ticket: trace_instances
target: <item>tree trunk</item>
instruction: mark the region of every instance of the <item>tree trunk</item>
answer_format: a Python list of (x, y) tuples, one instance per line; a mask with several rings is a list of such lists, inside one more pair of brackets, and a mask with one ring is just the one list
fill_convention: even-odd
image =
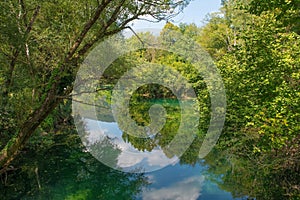
[(22, 125), (15, 136), (9, 140), (6, 146), (1, 150), (0, 155), (0, 173), (6, 169), (14, 158), (18, 155), (19, 152), (24, 146), (28, 140), (37, 128), (41, 123), (56, 107), (61, 101), (62, 99), (57, 98), (55, 94), (55, 88), (56, 84), (53, 84), (51, 91), (49, 91), (48, 95), (44, 102), (36, 111), (31, 114), (28, 118)]
[[(162, 1), (144, 2), (141, 6), (139, 2), (129, 6), (128, 1), (124, 0), (117, 1), (109, 0), (102, 0), (98, 5), (95, 11), (88, 21), (87, 21), (79, 34), (78, 34), (74, 43), (68, 51), (64, 60), (60, 60), (60, 66), (58, 75), (54, 70), (51, 75), (54, 80), (51, 79), (47, 84), (52, 84), (51, 89), (45, 93), (47, 96), (41, 103), (39, 108), (35, 110), (21, 126), (14, 137), (10, 139), (6, 146), (0, 151), (0, 173), (5, 170), (23, 147), (40, 124), (56, 107), (63, 99), (58, 97), (68, 95), (72, 92), (59, 90), (65, 82), (62, 80), (67, 73), (73, 78), (77, 74), (71, 74), (67, 67), (71, 67), (71, 73), (76, 73), (76, 67), (79, 63), (80, 57), (84, 58), (84, 56), (94, 44), (108, 36), (112, 35), (125, 29), (129, 23), (141, 16), (145, 16), (150, 15), (157, 19), (162, 20), (165, 15), (169, 14), (168, 9), (164, 6), (178, 7), (185, 4), (181, 0), (179, 4), (172, 1)], [(12, 78), (16, 62), (19, 54), (18, 51), (14, 53), (8, 75), (6, 86), (7, 90), (4, 90), (4, 94), (8, 94), (9, 89), (12, 82)], [(27, 45), (26, 41), (36, 19), (41, 6), (37, 6), (24, 34), (26, 40), (24, 45)], [(92, 33), (94, 39), (87, 40), (81, 49), (79, 49), (91, 29), (95, 23), (100, 23), (101, 27), (99, 30)], [(72, 88), (72, 83), (67, 83), (67, 90)], [(119, 16), (123, 14), (123, 12), (128, 13), (125, 18)], [(105, 17), (98, 19), (104, 14)], [(118, 27), (114, 26), (117, 21)], [(25, 10), (25, 6), (21, 5), (24, 10)], [(75, 57), (76, 51), (78, 53)], [(110, 14), (110, 16), (105, 15)]]
[[(47, 96), (46, 98), (39, 108), (34, 111), (22, 125), (15, 136), (10, 139), (4, 148), (0, 151), (0, 173), (6, 170), (6, 169), (12, 161), (15, 158), (31, 136), (44, 119), (50, 114), (63, 99), (56, 97), (60, 95), (58, 90), (62, 77), (56, 76), (50, 90), (47, 92)], [(108, 1), (104, 4), (100, 4), (97, 9), (93, 17), (87, 22), (82, 31), (80, 35), (74, 44), (69, 51), (60, 69), (60, 74), (63, 74), (67, 69), (68, 64), (71, 60), (74, 54), (82, 42), (88, 32), (97, 20), (106, 6), (108, 5), (110, 1)], [(72, 92), (68, 90), (62, 93), (68, 94)], [(72, 83), (69, 84), (70, 88), (71, 88)]]

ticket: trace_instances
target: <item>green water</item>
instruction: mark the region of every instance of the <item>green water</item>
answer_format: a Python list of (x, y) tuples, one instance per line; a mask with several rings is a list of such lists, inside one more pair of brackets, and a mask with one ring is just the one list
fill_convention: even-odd
[[(197, 160), (191, 165), (179, 162), (156, 171), (145, 173), (126, 173), (112, 169), (104, 165), (96, 159), (86, 152), (82, 152), (79, 148), (71, 148), (63, 145), (54, 147), (41, 157), (33, 155), (31, 162), (25, 167), (17, 172), (13, 177), (9, 177), (5, 186), (1, 188), (1, 199), (105, 199), (207, 199), (234, 199), (233, 195), (229, 192), (220, 188), (215, 180), (221, 178), (213, 174), (209, 171), (210, 166), (203, 160)], [(104, 129), (117, 130), (117, 123), (99, 122)]]
[[(111, 163), (117, 170), (107, 166), (98, 160), (89, 153), (90, 149), (84, 146), (73, 129), (75, 142), (70, 143), (64, 134), (56, 136), (57, 142), (48, 149), (43, 149), (39, 152), (31, 152), (29, 147), (18, 160), (22, 164), (20, 168), (13, 169), (14, 173), (10, 172), (7, 177), (4, 173), (1, 177), (0, 199), (75, 199), (118, 199), (143, 199), (147, 200), (174, 199), (192, 200), (201, 199), (205, 200), (232, 199), (246, 199), (253, 194), (253, 191), (266, 189), (258, 185), (253, 185), (252, 171), (255, 171), (255, 163), (247, 162), (242, 159), (233, 159), (231, 153), (218, 151), (216, 147), (210, 154), (203, 159), (198, 158), (198, 154), (203, 138), (203, 131), (195, 132), (195, 140), (182, 156), (171, 155), (164, 151), (164, 146), (175, 136), (180, 120), (179, 103), (175, 100), (169, 101), (158, 101), (140, 102), (137, 106), (131, 105), (131, 117), (140, 125), (147, 125), (151, 122), (147, 111), (152, 104), (158, 103), (164, 106), (167, 112), (165, 126), (157, 136), (141, 139), (137, 139), (129, 134), (122, 131), (116, 122), (110, 120), (82, 118), (87, 134), (84, 142), (100, 144), (99, 148), (106, 149), (108, 144), (114, 143), (119, 148), (110, 155)], [(138, 156), (125, 153), (129, 149), (133, 152), (139, 152)], [(103, 134), (108, 141), (103, 145)], [(133, 171), (138, 173), (121, 172), (126, 171)]]

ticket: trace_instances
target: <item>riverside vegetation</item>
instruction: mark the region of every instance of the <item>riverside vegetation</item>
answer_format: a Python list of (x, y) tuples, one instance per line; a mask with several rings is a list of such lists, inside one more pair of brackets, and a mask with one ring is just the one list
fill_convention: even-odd
[[(0, 92), (2, 97), (0, 101), (0, 145), (1, 199), (26, 199), (50, 197), (56, 199), (110, 199), (116, 197), (131, 199), (141, 191), (141, 187), (149, 183), (143, 174), (128, 174), (112, 170), (97, 161), (85, 151), (77, 134), (71, 114), (71, 93), (78, 68), (87, 54), (97, 43), (114, 34), (118, 34), (122, 37), (121, 31), (127, 28), (133, 20), (149, 14), (158, 20), (168, 19), (172, 10), (182, 10), (190, 1), (135, 1), (119, 0), (85, 1), (53, 0), (45, 2), (20, 0), (15, 2), (1, 1), (0, 56)], [(198, 27), (194, 24), (182, 24), (178, 26), (167, 23), (158, 37), (147, 33), (128, 39), (131, 45), (142, 42), (145, 37), (168, 42), (176, 38), (167, 30), (172, 30), (192, 39), (202, 46), (212, 57), (221, 74), (226, 89), (227, 103), (226, 120), (222, 134), (214, 150), (202, 160), (209, 168), (210, 178), (224, 190), (232, 193), (234, 197), (244, 197), (260, 199), (300, 199), (300, 40), (300, 0), (223, 0), (221, 11), (209, 15), (204, 26)], [(191, 146), (180, 159), (180, 164), (196, 165), (200, 160), (197, 156), (210, 119), (210, 106), (209, 93), (203, 79), (191, 63), (180, 56), (165, 51), (152, 49), (140, 49), (116, 60), (99, 81), (99, 95), (106, 95), (108, 104), (112, 89), (117, 81), (126, 71), (146, 62), (171, 66), (178, 71), (189, 81), (196, 92), (201, 116), (197, 136)], [(137, 149), (151, 151), (157, 145), (164, 146), (173, 138), (180, 123), (180, 106), (170, 89), (152, 83), (139, 88), (134, 94), (130, 103), (130, 111), (133, 119), (140, 125), (149, 124), (149, 116), (145, 114), (154, 103), (162, 104), (167, 110), (167, 124), (156, 139), (138, 139), (124, 133), (122, 137)], [(113, 121), (99, 106), (97, 112), (101, 121)], [(101, 190), (95, 186), (101, 185)]]

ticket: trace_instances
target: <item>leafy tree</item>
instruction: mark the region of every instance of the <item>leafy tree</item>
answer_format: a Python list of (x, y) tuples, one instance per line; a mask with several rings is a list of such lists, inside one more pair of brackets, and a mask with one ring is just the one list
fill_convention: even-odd
[(300, 5), (300, 1), (298, 0), (280, 0), (264, 1), (252, 0), (249, 5), (248, 10), (253, 14), (258, 15), (262, 15), (267, 12), (272, 12), (277, 20), (282, 22), (282, 27), (285, 27), (287, 31), (293, 31), (299, 34), (300, 34), (300, 21), (299, 23), (300, 17), (300, 10), (299, 12)]
[(6, 1), (1, 1), (1, 18), (0, 39), (2, 44), (0, 50), (1, 66), (1, 83), (5, 87), (1, 87), (1, 107), (4, 107), (4, 112), (12, 109), (17, 116), (11, 115), (10, 118), (15, 118), (16, 128), (10, 134), (10, 139), (0, 152), (0, 166), (5, 169), (26, 143), (37, 128), (49, 115), (72, 91), (72, 83), (79, 65), (84, 57), (96, 43), (111, 35), (119, 32), (129, 27), (131, 21), (150, 15), (158, 20), (169, 18), (171, 13), (175, 13), (187, 5), (190, 1), (174, 1), (170, 0), (144, 1), (114, 0), (88, 1), (53, 0), (45, 2), (20, 0), (12, 2)]
[[(293, 20), (289, 21), (283, 16), (295, 14), (296, 6), (282, 4), (277, 1), (251, 1), (233, 9), (242, 9), (246, 14), (248, 20), (237, 31), (238, 45), (219, 59), (217, 63), (221, 71), (227, 91), (228, 109), (225, 130), (219, 145), (223, 149), (230, 148), (229, 150), (242, 158), (247, 157), (246, 162), (255, 162), (257, 169), (266, 172), (261, 176), (254, 173), (255, 180), (259, 181), (263, 190), (256, 193), (253, 197), (270, 198), (262, 194), (276, 197), (280, 194), (284, 198), (295, 198), (299, 193), (297, 181), (299, 172), (299, 152), (299, 126), (299, 77), (299, 36), (297, 32), (297, 23)], [(272, 185), (276, 190), (267, 191), (265, 185)], [(252, 173), (252, 167), (248, 169), (241, 169)], [(279, 179), (286, 176), (284, 183)], [(283, 11), (287, 15), (280, 15)]]

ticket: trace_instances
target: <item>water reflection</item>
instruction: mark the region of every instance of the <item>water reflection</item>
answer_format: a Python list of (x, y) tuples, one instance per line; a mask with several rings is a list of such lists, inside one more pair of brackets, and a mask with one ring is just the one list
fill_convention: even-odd
[[(18, 165), (22, 167), (9, 175), (5, 184), (3, 182), (0, 186), (0, 199), (52, 199), (56, 200), (65, 199), (88, 199), (86, 200), (102, 199), (107, 200), (114, 199), (161, 200), (159, 199), (171, 200), (175, 199), (188, 200), (198, 199), (205, 200), (234, 199), (231, 193), (226, 191), (235, 191), (232, 189), (220, 189), (219, 185), (222, 186), (221, 179), (215, 181), (210, 177), (215, 177), (207, 161), (196, 159), (188, 151), (184, 159), (180, 157), (181, 161), (154, 172), (146, 173), (125, 173), (110, 168), (102, 164), (91, 156), (88, 152), (83, 152), (79, 146), (80, 142), (76, 141), (73, 145), (67, 143), (70, 135), (66, 134), (62, 136), (57, 135), (55, 141), (60, 141), (51, 148), (42, 150), (39, 152), (28, 152), (24, 158), (30, 157), (31, 159), (20, 160)], [(144, 157), (133, 160), (126, 157), (127, 155), (122, 155), (122, 150), (124, 143), (128, 149), (135, 149), (131, 143), (122, 141), (122, 133), (119, 129), (116, 123), (104, 122), (85, 119), (86, 124), (86, 128), (90, 134), (86, 135), (86, 142), (90, 147), (97, 146), (102, 148), (102, 152), (107, 152), (107, 147), (112, 150), (109, 154), (112, 161), (120, 167), (136, 167), (138, 163), (142, 163), (144, 167), (146, 162), (149, 166), (160, 165), (162, 160), (170, 161), (170, 158), (164, 155), (162, 150), (156, 150), (161, 152), (161, 157), (152, 157), (148, 156), (151, 152), (144, 151)], [(210, 165), (214, 165), (212, 157)], [(98, 131), (94, 131), (96, 127)]]
[(145, 174), (151, 184), (143, 188), (137, 199), (150, 200), (162, 200), (160, 199), (169, 200), (177, 199), (184, 200), (214, 200), (235, 199), (231, 194), (231, 193), (221, 189), (213, 182), (209, 179), (207, 174), (208, 166), (203, 165), (203, 161), (199, 161), (199, 163), (194, 166), (177, 164), (173, 166), (169, 166), (161, 170)]
[[(203, 160), (192, 157), (194, 165), (187, 164), (183, 164), (183, 161), (179, 162), (180, 158), (168, 158), (165, 154), (163, 150), (156, 147), (150, 151), (144, 151), (136, 149), (129, 141), (124, 141), (122, 136), (123, 134), (116, 122), (106, 122), (89, 119), (84, 119), (87, 134), (86, 137), (86, 143), (89, 149), (96, 144), (101, 145), (98, 147), (103, 149), (103, 141), (108, 139), (111, 142), (112, 146), (117, 146), (117, 148), (120, 152), (116, 160), (117, 167), (133, 172), (140, 170), (145, 170), (154, 169), (157, 167), (166, 166), (166, 168), (144, 174), (150, 184), (142, 188), (141, 192), (135, 197), (136, 199), (153, 200), (159, 200), (163, 199), (168, 200), (178, 199), (183, 200), (212, 199), (234, 199), (230, 192), (221, 189), (209, 178), (208, 171), (209, 169)], [(187, 152), (189, 156), (194, 155)], [(104, 151), (102, 156), (105, 154)]]
[[(150, 134), (145, 137), (139, 137), (132, 133), (128, 133), (120, 130), (119, 125), (110, 118), (106, 120), (108, 116), (112, 115), (111, 110), (105, 106), (100, 113), (104, 113), (105, 118), (100, 114), (100, 121), (94, 119), (96, 116), (92, 117), (93, 109), (85, 109), (86, 113), (82, 119), (85, 125), (82, 130), (78, 132), (84, 144), (89, 152), (96, 158), (103, 163), (115, 169), (128, 172), (136, 172), (137, 170), (145, 172), (149, 172), (157, 170), (169, 165), (174, 165), (179, 161), (194, 164), (198, 158), (199, 151), (202, 141), (201, 137), (205, 135), (200, 133), (196, 126), (191, 119), (193, 112), (183, 115), (178, 101), (171, 99), (159, 99), (153, 100), (145, 99), (143, 100), (134, 100), (130, 106), (130, 116), (140, 128), (143, 127), (147, 128), (152, 119), (148, 111), (155, 105), (159, 105), (165, 109), (166, 113), (166, 118), (165, 123), (162, 129), (154, 134)], [(185, 126), (181, 126), (182, 118), (186, 119)], [(192, 146), (193, 150), (188, 150), (189, 146)], [(97, 109), (97, 117), (99, 117), (99, 112)], [(103, 105), (106, 102), (100, 101)], [(193, 100), (186, 100), (188, 102)], [(131, 126), (130, 124), (125, 126)]]
[[(134, 198), (147, 200), (174, 199), (190, 200), (203, 199), (234, 199), (230, 192), (221, 189), (215, 184), (211, 178), (208, 167), (203, 160), (198, 158), (199, 150), (203, 141), (202, 136), (206, 135), (200, 131), (193, 133), (194, 140), (190, 147), (182, 156), (170, 153), (164, 148), (175, 136), (179, 127), (181, 116), (179, 104), (177, 101), (167, 100), (156, 100), (154, 101), (144, 100), (133, 101), (131, 107), (131, 116), (139, 125), (144, 126), (150, 123), (150, 118), (148, 114), (148, 110), (153, 104), (158, 103), (164, 106), (167, 110), (166, 117), (166, 122), (164, 128), (157, 134), (147, 138), (138, 138), (124, 132), (119, 128), (117, 123), (111, 118), (105, 120), (109, 115), (109, 111), (100, 113), (106, 113), (105, 117), (101, 121), (86, 117), (82, 119), (85, 125), (85, 131), (82, 131), (81, 137), (88, 151), (95, 157), (103, 163), (116, 169), (129, 172), (151, 172), (144, 174), (148, 181), (149, 185), (142, 187), (141, 192)], [(109, 151), (106, 147), (110, 147)]]
[[(149, 171), (156, 170), (171, 164), (173, 165), (180, 160), (175, 156), (171, 158), (167, 157), (162, 149), (158, 146), (150, 151), (142, 151), (137, 149), (130, 143), (124, 141), (122, 137), (123, 133), (115, 122), (106, 122), (98, 121), (90, 119), (83, 119), (86, 129), (85, 142), (84, 142), (88, 149), (98, 159), (105, 164), (111, 166), (111, 160), (113, 160), (111, 151), (120, 151), (115, 164), (115, 169), (120, 168), (124, 171), (132, 172), (136, 172), (136, 170)], [(108, 140), (111, 144), (111, 148), (107, 151), (103, 151), (103, 145), (105, 144), (104, 140)], [(98, 152), (98, 156), (94, 154)]]
[(204, 180), (204, 176), (194, 176), (192, 177), (186, 178), (178, 182), (172, 183), (169, 187), (155, 188), (151, 188), (153, 189), (143, 191), (142, 195), (142, 199), (150, 199), (154, 200), (169, 199), (195, 200), (199, 198), (201, 195), (201, 191), (203, 184)]
[[(148, 185), (147, 177), (140, 173), (126, 173), (114, 170), (102, 164), (88, 153), (81, 151), (79, 139), (73, 144), (68, 143), (71, 139), (66, 135), (57, 136), (60, 143), (57, 143), (48, 149), (42, 149), (38, 152), (27, 152), (23, 159), (19, 159), (17, 166), (21, 166), (13, 171), (9, 171), (8, 174), (2, 174), (0, 177), (0, 200), (24, 199), (41, 200), (47, 199), (60, 200), (72, 200), (76, 199), (85, 200), (91, 200), (102, 199), (106, 200), (115, 199), (134, 199), (136, 195), (140, 193), (143, 186)], [(71, 134), (73, 138), (77, 135)]]

